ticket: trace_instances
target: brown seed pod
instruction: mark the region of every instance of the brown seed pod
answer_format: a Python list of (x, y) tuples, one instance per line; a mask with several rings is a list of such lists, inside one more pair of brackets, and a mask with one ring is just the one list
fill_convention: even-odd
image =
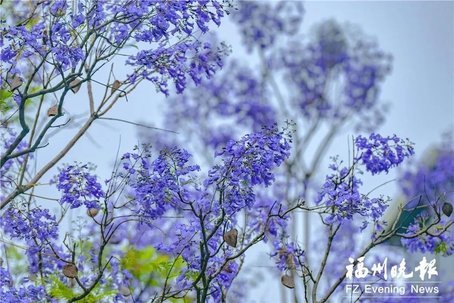
[(91, 217), (95, 217), (99, 212), (99, 209), (95, 208), (89, 208), (87, 211), (87, 215)]
[(293, 279), (290, 275), (286, 274), (281, 277), (281, 283), (286, 287), (291, 289), (295, 288), (295, 284)]
[(445, 202), (442, 207), (442, 210), (445, 215), (449, 217), (450, 217), (453, 212), (453, 208), (452, 204), (451, 204), (447, 202)]
[(19, 87), (23, 84), (23, 81), (19, 76), (15, 75), (12, 79), (9, 84), (12, 91), (13, 90), (14, 90)]
[(71, 90), (74, 94), (78, 92), (81, 86), (81, 81), (79, 79), (75, 79), (70, 82), (70, 88)]
[(58, 113), (58, 107), (59, 106), (55, 105), (51, 107), (47, 110), (47, 116), (50, 117), (56, 116)]
[(117, 91), (121, 85), (121, 82), (119, 80), (115, 80), (112, 85), (111, 88), (111, 94), (115, 93), (115, 91)]
[(223, 238), (225, 242), (229, 245), (233, 247), (235, 247), (237, 246), (238, 230), (236, 229), (232, 229), (224, 234)]
[(73, 263), (68, 263), (70, 264), (66, 264), (63, 268), (63, 273), (66, 277), (71, 278), (76, 278), (78, 275), (78, 270), (77, 266)]

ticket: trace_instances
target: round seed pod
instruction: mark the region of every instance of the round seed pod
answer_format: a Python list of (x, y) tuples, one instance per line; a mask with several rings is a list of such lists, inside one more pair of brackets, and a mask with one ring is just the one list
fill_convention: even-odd
[(99, 209), (95, 208), (91, 208), (87, 209), (87, 215), (93, 218), (94, 217), (99, 213)]
[(68, 263), (70, 264), (66, 264), (63, 268), (63, 273), (66, 277), (71, 278), (76, 278), (78, 275), (78, 270), (77, 266), (73, 263)]

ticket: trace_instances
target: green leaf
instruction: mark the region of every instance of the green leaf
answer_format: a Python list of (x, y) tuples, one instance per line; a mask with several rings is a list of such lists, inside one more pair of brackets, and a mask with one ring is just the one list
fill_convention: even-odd
[(4, 113), (11, 109), (12, 108), (11, 104), (12, 98), (12, 92), (8, 90), (4, 89), (0, 89), (0, 112)]
[(61, 282), (57, 276), (51, 276), (50, 278), (52, 282), (52, 285), (49, 291), (48, 291), (51, 296), (58, 299), (66, 299), (68, 300), (76, 296), (76, 295), (73, 289), (69, 287), (62, 282)]
[(435, 249), (435, 253), (438, 254), (442, 254), (447, 253), (447, 248), (448, 250), (446, 243), (447, 242), (441, 242), (440, 245), (439, 243)]
[(33, 29), (34, 26), (39, 22), (40, 18), (41, 17), (38, 16), (31, 18), (26, 22), (25, 27), (29, 30)]
[(173, 259), (166, 255), (158, 253), (153, 247), (149, 246), (142, 249), (129, 248), (121, 260), (121, 264), (123, 268), (128, 270), (133, 276), (141, 281), (150, 285), (158, 286), (160, 281), (164, 280), (168, 277), (172, 279), (178, 276), (185, 264), (185, 263), (182, 257), (178, 257)]
[[(54, 276), (50, 276), (51, 286), (48, 292), (53, 298), (69, 300), (81, 294), (77, 292), (72, 288), (63, 283), (56, 275), (52, 275)], [(114, 295), (117, 294), (117, 291), (103, 287), (102, 289), (99, 283), (87, 296), (82, 299), (77, 301), (81, 303), (94, 303), (101, 302), (101, 300)]]

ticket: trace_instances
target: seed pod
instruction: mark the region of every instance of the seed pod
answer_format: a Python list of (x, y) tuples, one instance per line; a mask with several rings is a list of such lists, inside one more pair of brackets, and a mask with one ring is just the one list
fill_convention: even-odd
[(453, 208), (452, 204), (451, 204), (447, 202), (445, 202), (442, 207), (442, 210), (445, 215), (449, 217), (450, 217), (453, 212)]
[(19, 76), (15, 75), (12, 80), (11, 80), (9, 84), (12, 91), (13, 90), (14, 90), (19, 87), (23, 84), (23, 81)]
[(70, 82), (70, 88), (71, 90), (74, 94), (78, 92), (81, 86), (81, 81), (79, 79), (75, 79)]
[(55, 105), (51, 107), (47, 110), (47, 116), (50, 117), (56, 116), (58, 113), (58, 107), (59, 106)]
[(293, 279), (290, 275), (286, 274), (281, 277), (281, 283), (286, 287), (291, 289), (295, 288), (295, 284)]
[(99, 209), (95, 208), (89, 208), (87, 211), (87, 215), (91, 217), (95, 217), (99, 212)]
[(121, 85), (121, 82), (119, 80), (115, 80), (112, 85), (111, 88), (111, 94), (115, 93)]
[(63, 273), (66, 277), (71, 278), (76, 278), (78, 274), (78, 270), (76, 265), (73, 263), (68, 263), (70, 264), (66, 264), (63, 268)]
[(225, 242), (229, 245), (236, 248), (237, 244), (238, 230), (236, 229), (232, 229), (224, 234), (223, 238)]

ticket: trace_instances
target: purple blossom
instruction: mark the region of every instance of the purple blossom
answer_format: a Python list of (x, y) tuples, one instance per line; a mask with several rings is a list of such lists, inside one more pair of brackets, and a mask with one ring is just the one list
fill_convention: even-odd
[(59, 201), (62, 204), (68, 203), (71, 208), (79, 208), (82, 204), (89, 208), (99, 208), (99, 201), (105, 194), (100, 183), (97, 180), (96, 176), (89, 173), (91, 169), (88, 165), (77, 164), (67, 166), (60, 170), (60, 172), (56, 178), (57, 189), (62, 192), (62, 196)]
[[(417, 162), (409, 169), (403, 172), (400, 184), (404, 195), (408, 202), (405, 206), (404, 211), (400, 219), (401, 232), (408, 237), (401, 237), (401, 243), (408, 249), (413, 252), (425, 252), (438, 253), (451, 256), (454, 252), (454, 231), (452, 213), (449, 218), (443, 211), (444, 204), (451, 205), (454, 198), (454, 156), (452, 144), (452, 138), (449, 133), (445, 138), (445, 142), (436, 146), (430, 150), (426, 157)], [(421, 230), (430, 224), (433, 224), (436, 219), (438, 223), (429, 230), (429, 234), (424, 234), (414, 238)], [(439, 230), (447, 229), (441, 235)]]
[(36, 286), (29, 283), (24, 283), (18, 288), (14, 287), (14, 282), (8, 270), (3, 267), (0, 267), (0, 297), (2, 300), (2, 302), (15, 303), (24, 303), (41, 302), (46, 300), (46, 294), (44, 286)]
[(226, 47), (222, 47), (214, 50), (209, 43), (204, 43), (197, 41), (191, 42), (182, 42), (170, 47), (160, 47), (155, 49), (143, 50), (130, 57), (126, 64), (137, 67), (141, 71), (129, 76), (132, 81), (138, 76), (143, 77), (155, 84), (158, 90), (168, 95), (168, 80), (173, 79), (177, 93), (181, 93), (185, 89), (188, 75), (195, 84), (200, 84), (202, 77), (210, 78), (223, 64), (222, 59), (227, 53)]
[[(13, 187), (14, 183), (14, 176), (19, 168), (19, 166), (23, 164), (27, 156), (28, 155), (24, 155), (16, 158), (7, 160), (4, 165), (0, 169), (0, 191), (1, 189), (0, 198), (1, 198)], [(17, 137), (16, 133), (13, 129), (2, 126), (0, 128), (0, 137), (3, 142), (0, 146), (0, 153), (3, 157), (3, 155), (10, 147), (15, 141)], [(16, 147), (13, 152), (18, 152), (22, 151), (28, 147), (27, 143), (23, 139)], [(29, 159), (33, 159), (33, 152), (28, 154)]]
[[(141, 51), (132, 53), (128, 62), (133, 62), (146, 56), (150, 61), (162, 55), (169, 56), (175, 52), (180, 54), (177, 59), (167, 62), (160, 61), (161, 65), (156, 64), (157, 69), (139, 75), (132, 73), (131, 80), (138, 76), (151, 80), (164, 92), (167, 80), (173, 80), (180, 92), (184, 87), (184, 77), (189, 76), (197, 82), (203, 74), (211, 76), (219, 63), (216, 47), (200, 45), (193, 35), (199, 30), (203, 33), (207, 32), (211, 23), (219, 24), (225, 12), (224, 2), (219, 4), (217, 0), (203, 1), (160, 1), (148, 0), (136, 2), (127, 0), (115, 1), (100, 0), (92, 3), (81, 2), (71, 8), (66, 1), (56, 0), (40, 2), (39, 10), (33, 12), (35, 18), (38, 11), (40, 17), (36, 23), (28, 22), (25, 27), (22, 19), (16, 24), (13, 19), (5, 28), (1, 40), (2, 51), (1, 60), (4, 66), (2, 70), (2, 78), (11, 78), (11, 70), (23, 78), (31, 77), (34, 82), (39, 83), (41, 71), (55, 66), (62, 72), (80, 72), (89, 55), (96, 59), (95, 67), (100, 61), (109, 60), (129, 42), (145, 43), (149, 53), (144, 55)], [(181, 56), (182, 48), (197, 54), (205, 53), (205, 57), (195, 56)], [(135, 71), (144, 65), (142, 61), (139, 65), (134, 65)], [(34, 65), (39, 70), (33, 71)], [(88, 41), (94, 44), (90, 47)], [(35, 64), (28, 64), (31, 60)], [(99, 48), (102, 43), (105, 47)]]
[(336, 157), (330, 167), (332, 174), (327, 175), (314, 203), (325, 205), (329, 211), (329, 215), (325, 218), (325, 222), (329, 224), (336, 222), (342, 223), (345, 220), (351, 220), (357, 215), (364, 217), (368, 220), (373, 220), (376, 224), (383, 214), (387, 207), (387, 200), (382, 197), (376, 198), (371, 198), (361, 193), (360, 189), (362, 182), (355, 173), (355, 171), (346, 167), (341, 167), (342, 162), (338, 163)]
[(50, 214), (49, 210), (46, 209), (36, 208), (29, 210), (21, 210), (14, 207), (10, 207), (4, 212), (0, 218), (0, 225), (5, 233), (12, 238), (28, 240), (35, 239), (42, 243), (54, 239), (58, 238), (58, 227), (55, 216)]
[(281, 2), (276, 5), (266, 3), (262, 3), (250, 1), (239, 2), (239, 9), (232, 14), (233, 19), (238, 25), (244, 41), (250, 52), (253, 48), (257, 47), (263, 50), (275, 44), (278, 39), (282, 36), (294, 34), (298, 30), (301, 23), (304, 9), (300, 2)]
[(265, 128), (262, 132), (247, 135), (238, 141), (231, 141), (221, 150), (217, 152), (217, 156), (222, 158), (223, 164), (214, 166), (209, 172), (208, 178), (204, 182), (205, 187), (213, 185), (218, 189), (227, 192), (225, 204), (227, 214), (232, 214), (245, 207), (250, 208), (254, 205), (255, 197), (252, 187), (256, 185), (260, 185), (269, 186), (274, 180), (274, 175), (272, 170), (282, 164), (289, 154), (291, 139), (287, 137), (284, 132), (278, 132), (276, 128)]
[(178, 194), (185, 196), (186, 188), (180, 184), (191, 181), (191, 175), (200, 169), (197, 165), (190, 165), (189, 160), (191, 156), (187, 151), (176, 148), (162, 150), (159, 156), (153, 161), (150, 160), (151, 155), (146, 152), (144, 154), (130, 153), (123, 155), (122, 174), (128, 178), (128, 184), (131, 197), (133, 197), (137, 207), (137, 211), (140, 215), (151, 219), (155, 219), (162, 216), (168, 209), (178, 207), (180, 204)]
[(409, 157), (414, 154), (413, 144), (408, 139), (404, 140), (399, 138), (395, 135), (391, 137), (383, 137), (379, 134), (371, 133), (368, 138), (361, 136), (355, 137), (355, 145), (357, 149), (357, 153), (356, 160), (366, 167), (366, 170), (372, 173), (372, 175), (384, 172), (388, 173), (390, 168), (398, 166), (404, 159)]

